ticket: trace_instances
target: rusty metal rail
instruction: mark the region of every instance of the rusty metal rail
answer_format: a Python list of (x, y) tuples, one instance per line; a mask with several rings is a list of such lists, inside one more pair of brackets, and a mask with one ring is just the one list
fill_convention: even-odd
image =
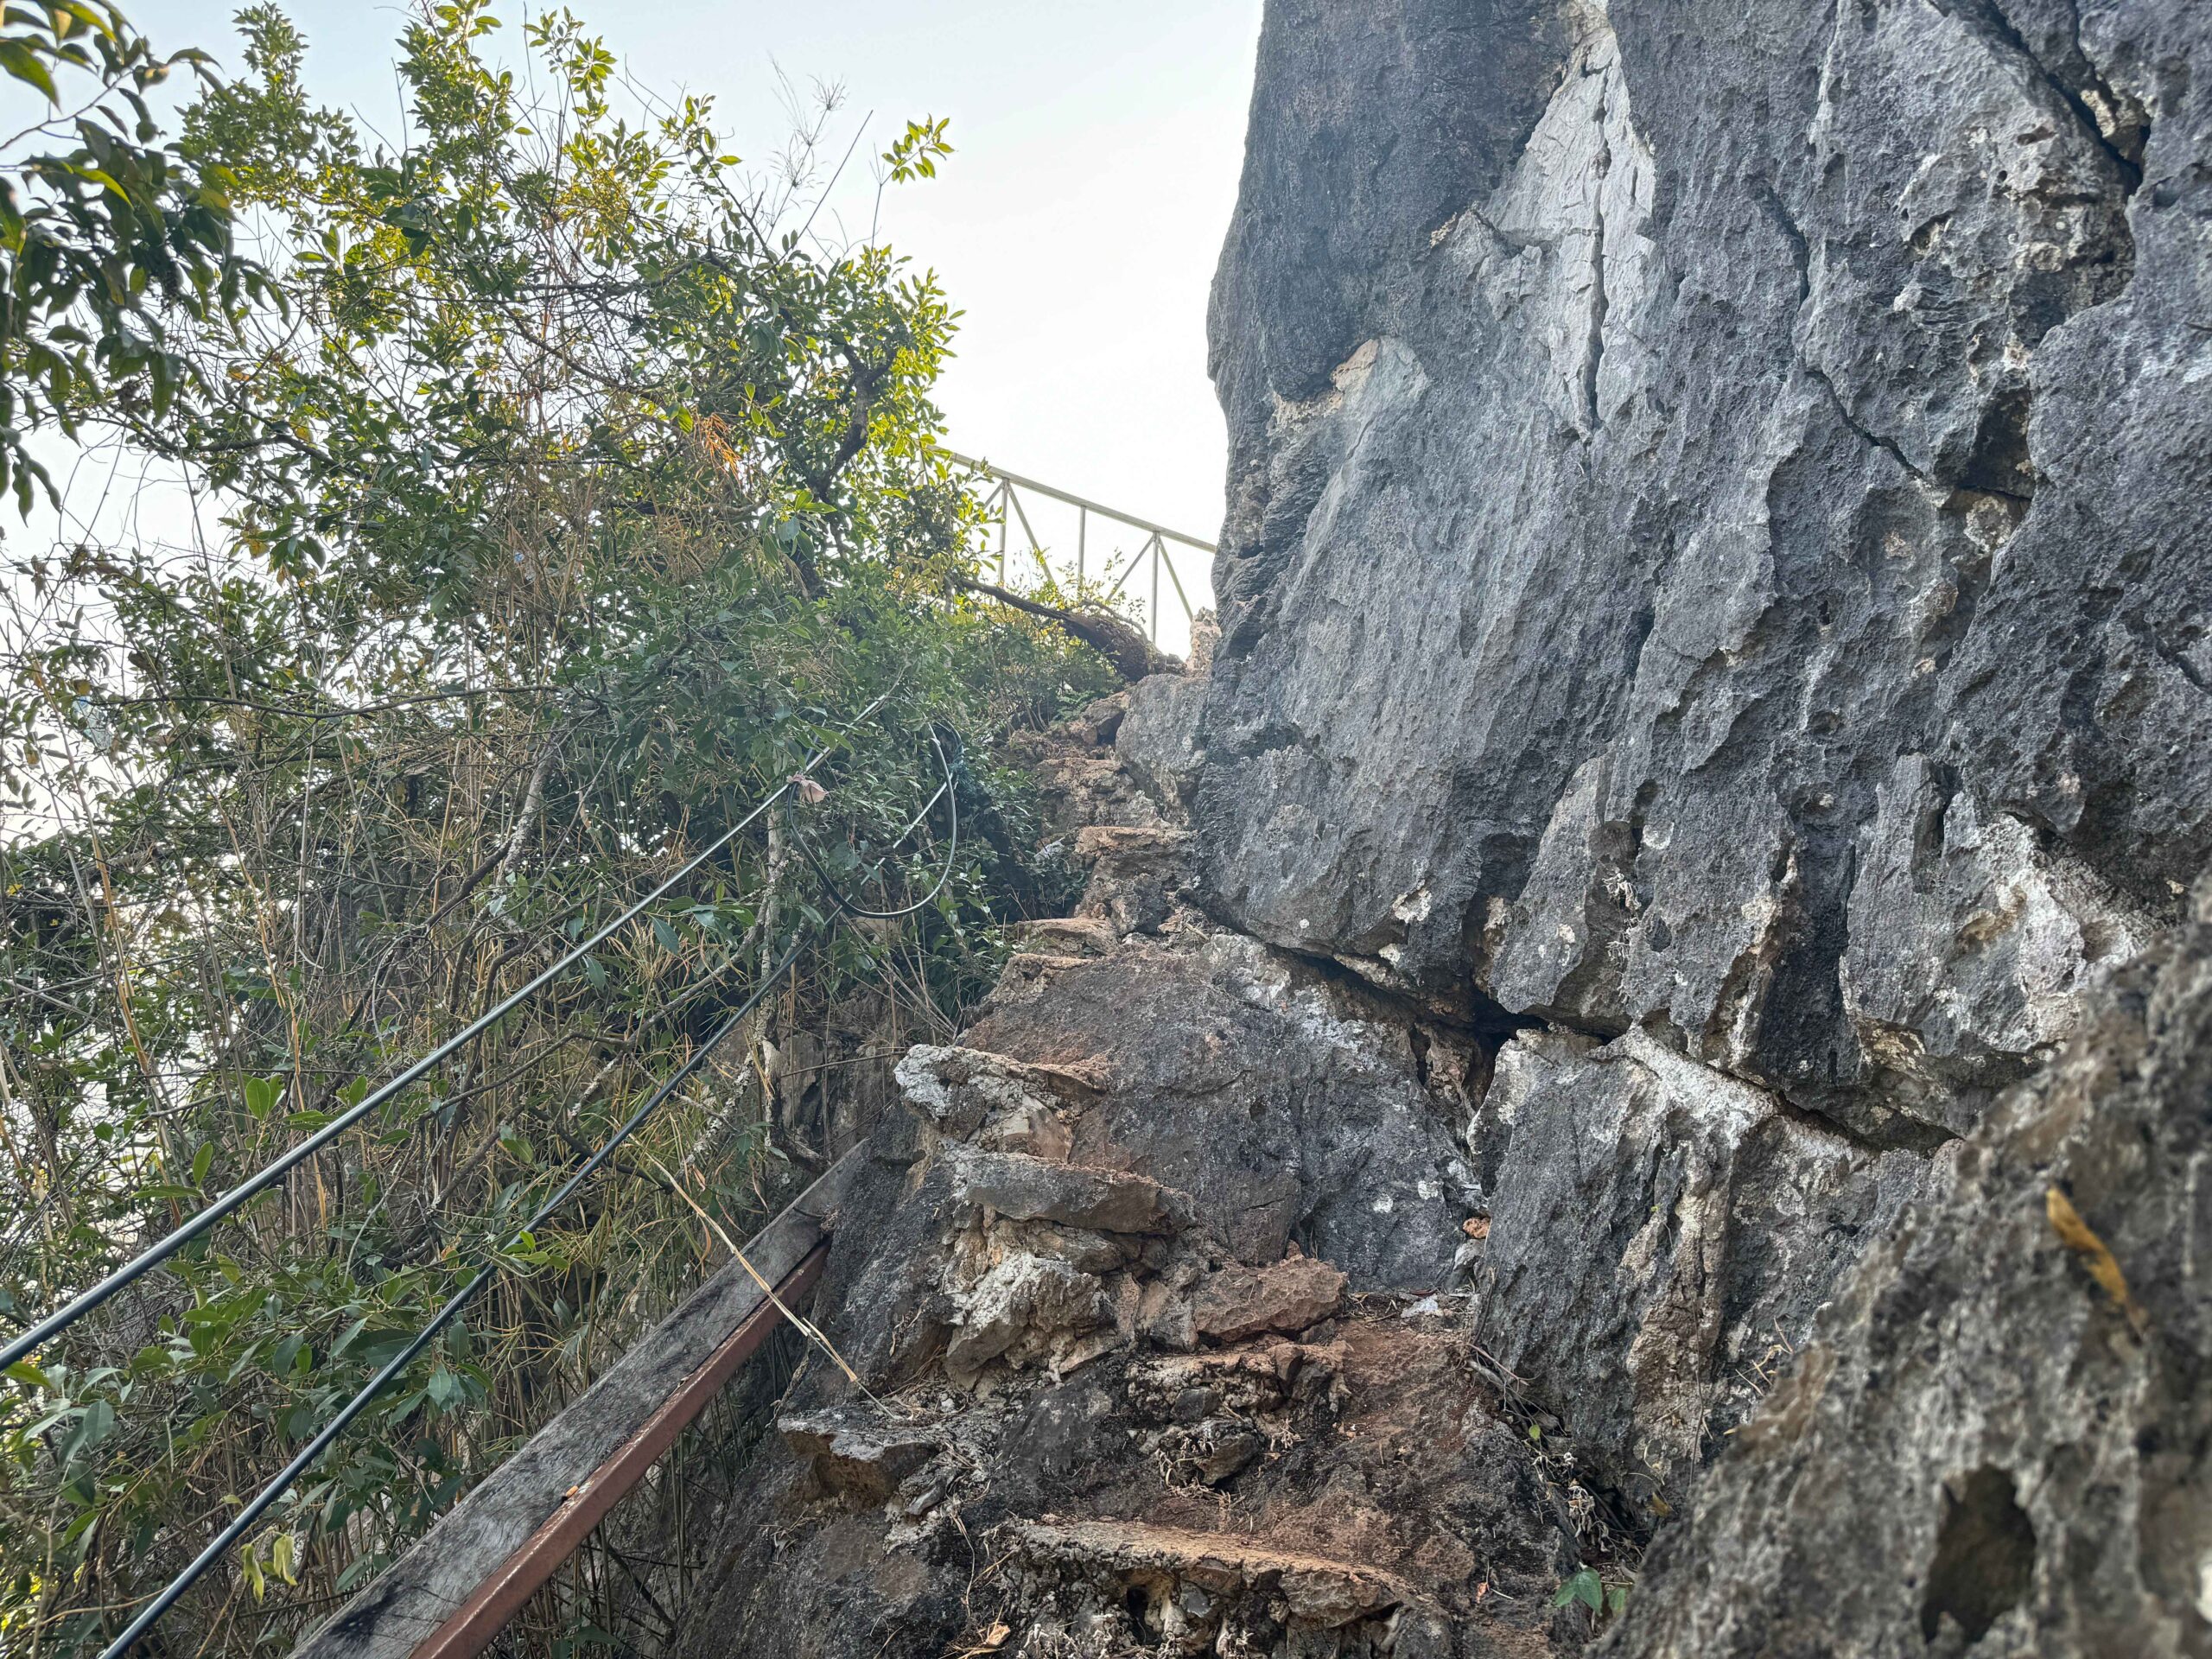
[(746, 1259), (775, 1289), (772, 1299), (740, 1262), (732, 1261), (632, 1348), (586, 1392), (472, 1491), (383, 1574), (295, 1650), (296, 1659), (474, 1659), (585, 1540), (777, 1327), (779, 1302), (791, 1306), (810, 1292), (823, 1267), (836, 1209), (861, 1154), (848, 1153), (745, 1247)]

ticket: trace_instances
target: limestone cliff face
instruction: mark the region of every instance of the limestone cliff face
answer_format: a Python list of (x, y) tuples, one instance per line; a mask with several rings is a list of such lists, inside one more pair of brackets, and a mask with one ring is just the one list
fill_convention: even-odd
[(2212, 1652), (2212, 882), (2199, 888), (2199, 922), (2174, 930), (2093, 998), (2082, 1033), (2056, 1061), (2006, 1100), (1978, 1136), (1947, 1151), (1927, 1199), (1872, 1243), (1783, 1381), (1706, 1478), (1686, 1522), (1660, 1532), (1611, 1652), (1655, 1659), (1745, 1659), (1773, 1654), (2184, 1656)]
[(1623, 1651), (1660, 1653), (2212, 1652), (2205, 1452), (2202, 1152), (2204, 936), (2183, 920), (2212, 830), (2212, 9), (2183, 0), (1600, 1), (1268, 5), (1243, 192), (1215, 289), (1215, 367), (1233, 438), (1218, 653), (1154, 745), (1192, 808), (1200, 902), (1216, 919), (1506, 1036), (1463, 1137), (1488, 1213), (1472, 1326), (1490, 1351), (1559, 1410), (1612, 1503), (1660, 1541), (1615, 1637)]
[(2211, 580), (2202, 520), (2212, 475), (2212, 335), (2207, 335), (2207, 14), (2186, 1), (1942, 0), (1810, 5), (1752, 0), (1392, 0), (1356, 7), (1282, 0), (1268, 7), (1244, 187), (1215, 293), (1215, 365), (1233, 437), (1220, 651), (1198, 728), (1197, 825), (1215, 912), (1278, 944), (1361, 963), (1373, 976), (1602, 1033), (1636, 1027), (1886, 1144), (1928, 1144), (1973, 1127), (1986, 1098), (2065, 1036), (2082, 988), (2171, 918), (2212, 846)]
[(1639, 1655), (2212, 1654), (2212, 6), (2177, 0), (1268, 0), (1243, 190), (1214, 296), (1215, 368), (1233, 440), (1217, 650), (1185, 675), (1154, 675), (1036, 748), (1061, 853), (1091, 872), (1077, 915), (1029, 925), (995, 995), (957, 1040), (909, 1054), (847, 1203), (816, 1316), (852, 1372), (810, 1361), (723, 1521), (724, 1566), (684, 1612), (683, 1655), (1343, 1656)]

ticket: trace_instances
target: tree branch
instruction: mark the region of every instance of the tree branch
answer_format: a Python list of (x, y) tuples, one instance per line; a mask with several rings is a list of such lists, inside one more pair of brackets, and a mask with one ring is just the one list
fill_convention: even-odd
[(980, 579), (955, 575), (953, 583), (967, 592), (988, 597), (1020, 611), (1053, 622), (1071, 635), (1091, 646), (1125, 679), (1133, 682), (1156, 672), (1181, 671), (1181, 661), (1158, 651), (1135, 626), (1109, 612), (1094, 608), (1071, 610), (1033, 599)]

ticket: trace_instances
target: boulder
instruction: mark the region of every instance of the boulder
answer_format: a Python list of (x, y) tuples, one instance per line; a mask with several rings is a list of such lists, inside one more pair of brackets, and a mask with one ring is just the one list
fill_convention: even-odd
[(926, 1466), (943, 1448), (943, 1438), (922, 1428), (887, 1421), (873, 1410), (848, 1406), (814, 1413), (787, 1415), (778, 1421), (777, 1428), (794, 1453), (810, 1461), (823, 1489), (858, 1503), (871, 1505), (886, 1503), (904, 1481)]
[(1236, 1260), (1258, 1265), (1281, 1261), (1292, 1242), (1344, 1271), (1355, 1289), (1437, 1289), (1450, 1274), (1471, 1175), (1453, 1134), (1467, 1109), (1453, 1047), (1463, 1040), (1294, 957), (1243, 938), (1185, 930), (1160, 939), (1132, 938), (1109, 958), (1049, 960), (1018, 955), (963, 1040), (1032, 1065), (1078, 1069), (1100, 1086), (1074, 1126), (1071, 1160), (1084, 1166), (1129, 1167), (1187, 1194)]
[(1271, 1332), (1295, 1336), (1336, 1313), (1344, 1303), (1345, 1275), (1325, 1262), (1300, 1256), (1258, 1269), (1235, 1263), (1207, 1276), (1197, 1287), (1192, 1316), (1198, 1334), (1221, 1342), (1236, 1342)]

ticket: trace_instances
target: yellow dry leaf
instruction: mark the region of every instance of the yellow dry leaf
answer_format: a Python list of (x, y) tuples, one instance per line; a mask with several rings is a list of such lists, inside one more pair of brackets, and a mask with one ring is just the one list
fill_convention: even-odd
[(2124, 1313), (2132, 1328), (2139, 1335), (2145, 1331), (2147, 1318), (2132, 1296), (2122, 1269), (2107, 1245), (2085, 1222), (2065, 1193), (2055, 1185), (2046, 1190), (2045, 1203), (2047, 1217), (2062, 1245), (2081, 1256), (2090, 1274)]

